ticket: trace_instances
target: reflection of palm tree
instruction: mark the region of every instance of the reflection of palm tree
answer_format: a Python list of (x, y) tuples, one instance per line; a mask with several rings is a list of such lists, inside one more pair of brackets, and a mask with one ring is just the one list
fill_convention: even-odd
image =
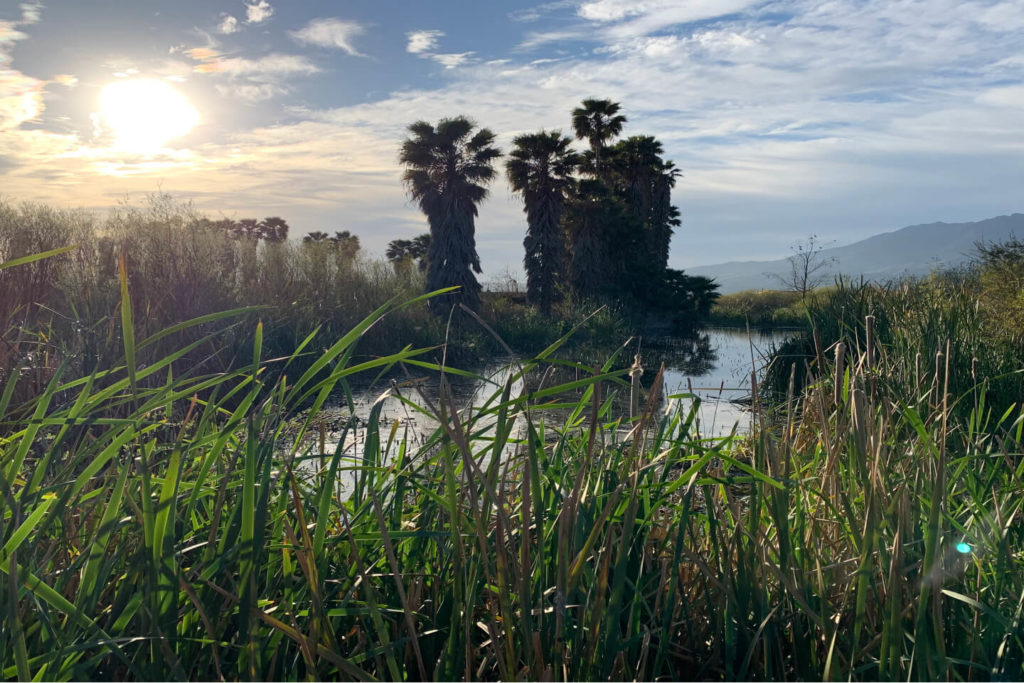
[[(413, 123), (408, 129), (410, 134), (401, 147), (400, 160), (406, 167), (403, 180), (411, 196), (419, 205), (430, 225), (431, 243), (428, 259), (427, 290), (456, 286), (461, 288), (444, 303), (461, 302), (473, 308), (478, 307), (480, 286), (473, 273), (481, 273), (481, 268), (475, 246), (475, 218), (478, 213), (478, 205), (487, 195), (486, 185), (496, 175), (492, 164), (502, 153), (493, 145), (494, 134), (484, 127), (474, 132), (475, 125), (465, 116), (441, 120), (436, 127), (424, 121)], [(432, 305), (437, 307), (439, 299), (432, 299)]]
[(579, 162), (579, 156), (570, 149), (571, 139), (556, 132), (542, 132), (517, 136), (513, 141), (514, 147), (506, 164), (506, 171), (513, 190), (523, 196), (528, 224), (528, 228), (524, 243), (525, 251), (524, 266), (527, 276), (527, 297), (530, 302), (539, 305), (544, 314), (549, 312), (551, 305), (561, 299), (558, 284), (564, 272), (564, 240), (561, 222), (566, 202), (574, 184), (573, 173)]

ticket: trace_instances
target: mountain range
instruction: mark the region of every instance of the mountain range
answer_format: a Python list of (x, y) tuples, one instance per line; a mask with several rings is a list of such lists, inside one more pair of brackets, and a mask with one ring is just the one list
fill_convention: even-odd
[[(939, 222), (905, 227), (891, 232), (881, 233), (848, 245), (822, 249), (818, 255), (822, 261), (828, 262), (827, 281), (840, 274), (873, 281), (884, 281), (906, 275), (924, 275), (938, 268), (956, 267), (972, 260), (977, 242), (1000, 242), (1012, 237), (1024, 238), (1024, 213), (1015, 213), (974, 222), (958, 223)], [(791, 269), (787, 258), (777, 260), (732, 262), (688, 268), (685, 273), (715, 278), (723, 294), (750, 289), (777, 289), (784, 288), (772, 274), (784, 275)]]

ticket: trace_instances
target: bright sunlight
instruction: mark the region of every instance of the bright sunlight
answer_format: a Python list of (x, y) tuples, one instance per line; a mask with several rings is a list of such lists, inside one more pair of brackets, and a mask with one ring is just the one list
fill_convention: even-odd
[(103, 126), (113, 134), (116, 148), (129, 152), (144, 153), (156, 151), (172, 140), (184, 136), (199, 122), (199, 114), (183, 95), (165, 82), (153, 79), (134, 79), (115, 82), (105, 86), (100, 95), (100, 115)]

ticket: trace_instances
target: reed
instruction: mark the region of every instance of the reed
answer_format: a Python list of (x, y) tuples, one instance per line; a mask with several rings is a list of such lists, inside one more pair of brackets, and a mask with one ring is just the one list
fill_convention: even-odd
[[(344, 334), (330, 337), (310, 363), (268, 357), (260, 324), (254, 325), (248, 363), (226, 372), (171, 371), (187, 347), (142, 365), (138, 355), (168, 335), (141, 333), (122, 264), (119, 361), (113, 368), (67, 380), (59, 367), (41, 394), (15, 406), (15, 374), (0, 389), (0, 625), (0, 666), (5, 677), (27, 679), (663, 679), (1013, 679), (1024, 675), (1024, 527), (1021, 523), (1024, 419), (1019, 406), (990, 404), (984, 391), (956, 389), (953, 368), (971, 363), (952, 342), (918, 365), (920, 392), (897, 396), (888, 375), (907, 371), (882, 350), (821, 351), (802, 392), (794, 386), (782, 429), (770, 425), (747, 436), (703, 437), (688, 396), (660, 400), (661, 374), (653, 372), (647, 399), (633, 419), (616, 414), (612, 394), (629, 389), (626, 370), (578, 365), (578, 379), (552, 385), (544, 380), (564, 339), (517, 363), (479, 406), (457, 406), (448, 385), (455, 371), (425, 360), (418, 348), (354, 362), (352, 347), (396, 311), (421, 299), (388, 301)], [(410, 410), (431, 415), (439, 426), (421, 442), (373, 409), (358, 446), (348, 437), (353, 421), (323, 453), (316, 419), (354, 374), (395, 367), (443, 372), (436, 395), (401, 393)], [(180, 323), (189, 330), (240, 315), (237, 311)], [(954, 405), (973, 404), (967, 420), (959, 420)], [(298, 355), (322, 338), (314, 334), (299, 346)]]

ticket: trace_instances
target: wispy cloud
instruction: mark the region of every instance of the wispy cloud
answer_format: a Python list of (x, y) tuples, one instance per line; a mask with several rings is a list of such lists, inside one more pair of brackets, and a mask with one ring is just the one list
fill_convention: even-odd
[(21, 22), (0, 21), (0, 131), (16, 129), (26, 122), (36, 119), (43, 112), (43, 95), (45, 82), (27, 75), (9, 66), (12, 61), (11, 51), (16, 43), (29, 37), (23, 32), (18, 30), (19, 26), (33, 23), (31, 11), (25, 8), (33, 5), (22, 5), (23, 18)]
[(318, 73), (321, 69), (305, 56), (275, 53), (256, 59), (250, 59), (239, 57), (223, 57), (218, 51), (208, 48), (193, 48), (184, 53), (200, 63), (194, 66), (194, 71), (200, 73), (217, 73), (235, 76), (261, 77), (299, 74), (306, 75)]
[(250, 24), (259, 24), (270, 18), (274, 13), (274, 8), (265, 0), (257, 0), (259, 1), (246, 5), (246, 21)]
[(73, 88), (77, 86), (80, 80), (73, 74), (56, 74), (51, 80), (51, 82), (69, 88)]
[(230, 84), (217, 84), (215, 89), (223, 95), (234, 97), (252, 103), (264, 101), (287, 93), (288, 89), (284, 86), (273, 83), (232, 83)]
[(469, 62), (472, 56), (476, 52), (470, 51), (469, 52), (457, 53), (430, 54), (429, 57), (435, 61), (441, 64), (447, 69), (453, 69), (457, 67), (462, 66)]
[(425, 59), (433, 60), (448, 69), (453, 69), (467, 64), (473, 61), (474, 50), (460, 53), (439, 53), (435, 52), (439, 45), (439, 39), (446, 34), (441, 30), (421, 30), (407, 33), (407, 44), (406, 51)]
[(40, 2), (22, 2), (19, 7), (22, 14), (21, 23), (26, 24), (32, 24), (37, 23), (40, 19), (44, 5)]
[(419, 54), (434, 51), (438, 45), (439, 38), (445, 35), (443, 31), (437, 30), (422, 30), (407, 33), (406, 36), (408, 41), (406, 51), (413, 54)]
[(8, 130), (17, 128), (24, 123), (31, 121), (38, 117), (43, 109), (43, 93), (45, 82), (39, 80), (13, 70), (0, 70), (0, 130)]
[(537, 21), (554, 11), (577, 6), (580, 0), (555, 0), (537, 6), (513, 11), (508, 14), (509, 20), (526, 23)]
[(304, 27), (297, 31), (290, 31), (289, 34), (296, 40), (302, 43), (324, 47), (340, 49), (353, 56), (364, 56), (354, 46), (353, 39), (365, 33), (366, 28), (358, 22), (336, 18), (322, 18), (312, 20)]
[[(306, 57), (301, 55), (274, 53), (255, 59), (239, 57), (226, 57), (215, 48), (199, 47), (181, 51), (196, 64), (185, 66), (192, 72), (225, 79), (215, 84), (215, 89), (223, 95), (233, 97), (249, 103), (261, 102), (290, 92), (286, 79), (319, 73), (321, 69)], [(182, 65), (168, 63), (166, 77), (173, 80), (181, 75), (176, 69)], [(174, 65), (175, 71), (170, 70)]]
[(645, 36), (677, 27), (735, 14), (754, 7), (761, 0), (690, 0), (683, 2), (676, 0), (591, 0), (580, 4), (576, 13), (583, 22), (571, 27), (530, 33), (520, 45), (520, 49), (532, 49), (542, 45), (567, 41), (605, 42)]
[(239, 23), (237, 18), (231, 15), (226, 15), (218, 26), (217, 30), (219, 33), (227, 35), (235, 33), (239, 30)]

